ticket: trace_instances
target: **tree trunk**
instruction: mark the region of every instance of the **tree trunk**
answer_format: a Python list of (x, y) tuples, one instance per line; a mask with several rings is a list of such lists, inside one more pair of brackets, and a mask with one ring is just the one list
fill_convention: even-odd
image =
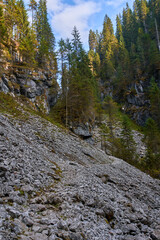
[(157, 43), (159, 51), (160, 53), (160, 42), (158, 29), (156, 17), (155, 19), (155, 23), (156, 31)]
[(145, 20), (143, 20), (143, 21), (145, 32), (146, 34), (148, 32), (147, 29)]

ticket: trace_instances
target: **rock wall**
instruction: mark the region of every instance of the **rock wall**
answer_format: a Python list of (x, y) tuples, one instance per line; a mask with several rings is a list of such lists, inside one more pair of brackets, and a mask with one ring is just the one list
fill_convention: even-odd
[(18, 68), (12, 68), (6, 73), (4, 73), (0, 79), (0, 91), (2, 91), (6, 93), (11, 93), (14, 95), (23, 95), (29, 99), (37, 108), (43, 112), (48, 113), (50, 109), (50, 107), (54, 105), (56, 102), (58, 94), (58, 85), (57, 83), (55, 74), (50, 71), (40, 70), (32, 70), (24, 68), (16, 67)]
[(125, 113), (129, 114), (132, 119), (138, 124), (142, 126), (144, 126), (146, 121), (150, 116), (151, 118), (150, 111), (150, 101), (148, 97), (148, 88), (151, 82), (147, 81), (142, 81), (131, 84), (127, 87), (129, 88), (125, 90), (126, 92), (125, 97), (122, 99), (118, 94), (114, 94), (115, 91), (112, 85), (113, 85), (112, 81), (110, 79), (110, 82), (104, 83), (100, 80), (101, 96), (101, 97), (102, 102), (107, 95), (108, 95), (112, 97), (115, 101), (119, 103), (123, 103), (123, 105), (122, 109)]
[(126, 113), (130, 115), (132, 119), (136, 121), (138, 125), (144, 126), (146, 121), (150, 116), (151, 118), (150, 111), (150, 101), (148, 98), (147, 90), (149, 85), (149, 83), (147, 82), (148, 83), (141, 81), (139, 83), (135, 83), (130, 86), (129, 89), (128, 93), (126, 96), (125, 103), (123, 107), (123, 109)]

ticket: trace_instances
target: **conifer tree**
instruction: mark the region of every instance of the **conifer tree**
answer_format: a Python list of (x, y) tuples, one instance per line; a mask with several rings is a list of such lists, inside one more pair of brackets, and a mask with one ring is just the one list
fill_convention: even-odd
[(3, 1), (1, 0), (0, 3), (0, 43), (3, 44), (4, 43), (7, 32), (7, 30), (5, 24), (3, 10), (4, 12)]
[(84, 50), (81, 41), (79, 32), (75, 26), (72, 33), (73, 38), (71, 42), (67, 39), (65, 42), (62, 38), (59, 44), (59, 49), (61, 57), (62, 75), (62, 95), (61, 102), (62, 100), (61, 106), (63, 110), (61, 112), (61, 118), (67, 122), (66, 127), (70, 122), (70, 124), (78, 122), (86, 122), (92, 119), (93, 120), (94, 111), (94, 107), (95, 91), (96, 85), (89, 66), (89, 61), (87, 53)]
[(131, 42), (132, 42), (133, 30), (132, 14), (131, 8), (130, 10), (129, 6), (127, 2), (126, 6), (127, 7), (123, 9), (122, 22), (123, 36), (125, 43), (125, 45), (128, 51), (130, 50)]
[(156, 122), (151, 118), (149, 118), (146, 123), (145, 130), (145, 138), (144, 138), (147, 148), (147, 150), (145, 160), (145, 169), (147, 169), (150, 174), (154, 177), (156, 177), (159, 175), (160, 171), (160, 135)]
[(155, 81), (156, 80), (152, 77), (151, 81), (150, 94), (151, 108), (152, 118), (155, 120), (159, 127), (160, 129), (160, 89)]
[(59, 42), (58, 41), (59, 46), (59, 50), (61, 65), (61, 78), (62, 94), (62, 98), (66, 98), (68, 81), (69, 70), (70, 66), (69, 67), (70, 63), (70, 60), (68, 56), (68, 50), (69, 44), (67, 39), (65, 42), (65, 40), (61, 38)]
[(19, 49), (21, 57), (23, 62), (35, 63), (35, 59), (36, 41), (36, 35), (32, 32), (30, 28), (29, 23), (27, 12), (25, 8), (23, 0), (18, 0), (16, 6), (16, 22), (18, 34), (18, 38), (17, 40), (19, 43)]
[(32, 30), (33, 28), (34, 16), (34, 12), (37, 8), (37, 2), (34, 0), (30, 0), (29, 6), (32, 12)]
[(0, 1), (0, 76), (2, 72), (4, 68), (3, 69), (3, 64), (6, 60), (4, 52), (5, 49), (8, 41), (7, 40), (8, 35), (7, 33), (7, 29), (5, 25), (3, 10), (4, 12), (4, 8), (3, 3), (4, 2)]
[(147, 1), (145, 0), (141, 0), (141, 16), (144, 27), (145, 33), (147, 33), (146, 19), (147, 17), (148, 12)]
[(6, 2), (5, 9), (5, 24), (7, 29), (8, 37), (8, 42), (9, 50), (12, 58), (12, 62), (17, 61), (29, 64), (35, 63), (36, 43), (36, 36), (34, 32), (30, 29), (28, 17), (26, 8), (25, 7), (23, 0), (9, 0)]
[(97, 37), (95, 32), (91, 30), (89, 32), (89, 49), (95, 51), (95, 50), (97, 46)]
[(114, 34), (113, 27), (113, 25), (110, 18), (106, 15), (104, 20), (102, 33), (102, 37), (100, 45), (101, 45), (100, 51), (101, 65), (101, 76), (103, 80), (106, 80), (111, 78), (115, 71), (115, 55), (117, 51), (117, 40)]
[(82, 52), (82, 45), (80, 37), (80, 34), (75, 25), (72, 32), (73, 39), (72, 37), (72, 52), (73, 58), (77, 59), (77, 60), (79, 59), (80, 61), (80, 55)]
[(16, 0), (8, 0), (5, 5), (5, 13), (4, 17), (5, 19), (5, 23), (7, 30), (9, 39), (16, 39), (18, 38), (17, 29), (17, 15), (16, 8), (17, 10), (16, 4)]
[(108, 116), (107, 123), (107, 124), (109, 128), (109, 134), (113, 142), (114, 134), (114, 129), (116, 124), (117, 116), (116, 118), (117, 112), (117, 105), (110, 96), (108, 96), (104, 99), (103, 103), (103, 107)]
[(47, 62), (50, 60), (51, 62), (52, 55), (53, 57), (55, 42), (55, 38), (52, 32), (50, 25), (48, 21), (47, 13), (47, 9), (46, 0), (40, 0), (38, 4), (36, 20), (36, 28), (38, 44), (38, 60), (39, 66), (43, 67), (47, 66)]
[(130, 163), (135, 163), (137, 159), (136, 158), (136, 148), (135, 141), (134, 141), (132, 133), (130, 124), (127, 116), (124, 116), (123, 119), (122, 124), (121, 141), (121, 149), (122, 159), (123, 159)]
[(116, 37), (118, 40), (118, 42), (125, 41), (121, 39), (123, 38), (122, 29), (121, 16), (119, 15), (117, 15), (116, 20)]

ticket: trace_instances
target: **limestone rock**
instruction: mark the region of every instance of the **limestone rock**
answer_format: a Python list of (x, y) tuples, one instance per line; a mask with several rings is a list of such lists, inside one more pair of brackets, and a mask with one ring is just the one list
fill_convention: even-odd
[(6, 74), (3, 74), (1, 79), (0, 77), (0, 91), (2, 91), (5, 93), (10, 93), (19, 95), (23, 95), (28, 98), (36, 105), (42, 112), (44, 112), (48, 113), (50, 109), (50, 106), (52, 106), (56, 103), (58, 94), (58, 85), (56, 81), (54, 80), (55, 78), (54, 74), (50, 72), (44, 71), (38, 71), (26, 69), (19, 68), (17, 67), (12, 70)]

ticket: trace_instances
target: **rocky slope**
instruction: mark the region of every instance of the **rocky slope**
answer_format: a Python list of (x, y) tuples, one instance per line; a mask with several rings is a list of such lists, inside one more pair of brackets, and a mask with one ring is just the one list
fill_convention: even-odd
[(0, 115), (0, 228), (0, 239), (5, 240), (19, 239), (28, 240), (129, 240), (160, 240), (160, 181), (153, 179), (125, 162), (105, 154), (103, 151), (83, 141), (76, 136), (54, 125), (41, 117), (24, 112), (22, 116), (18, 118), (4, 113)]

